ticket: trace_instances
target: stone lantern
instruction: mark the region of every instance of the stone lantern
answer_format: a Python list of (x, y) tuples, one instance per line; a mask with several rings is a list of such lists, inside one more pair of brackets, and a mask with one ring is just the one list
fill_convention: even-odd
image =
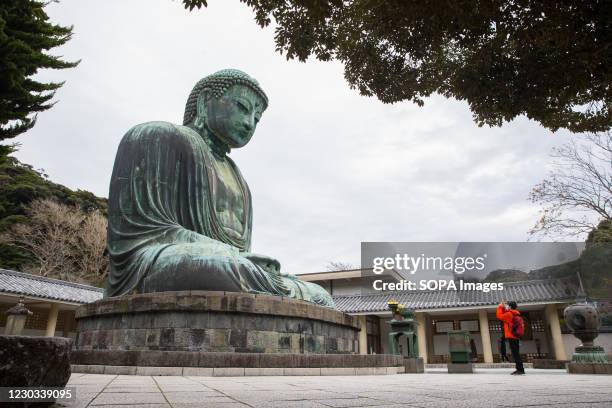
[(24, 306), (24, 298), (20, 296), (18, 303), (7, 311), (6, 310), (7, 320), (5, 331), (5, 335), (21, 335), (24, 328), (27, 317), (34, 314)]
[(594, 345), (594, 340), (599, 334), (599, 329), (601, 325), (601, 320), (599, 314), (595, 305), (589, 302), (582, 285), (579, 275), (580, 291), (577, 298), (576, 303), (565, 308), (564, 313), (564, 318), (566, 324), (577, 338), (581, 341), (581, 344), (576, 348), (571, 360), (576, 363), (606, 363), (608, 359), (603, 347)]

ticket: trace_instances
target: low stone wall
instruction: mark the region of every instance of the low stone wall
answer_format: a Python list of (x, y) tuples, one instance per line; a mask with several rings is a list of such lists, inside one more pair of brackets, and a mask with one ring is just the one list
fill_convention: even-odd
[[(319, 306), (312, 303), (283, 297), (224, 292), (184, 291), (132, 295), (105, 299), (82, 306), (76, 313), (77, 325), (76, 356), (85, 356), (86, 351), (176, 351), (203, 352), (321, 354), (349, 354), (358, 352), (358, 333), (360, 328), (356, 318), (336, 310)], [(121, 359), (131, 361), (133, 354), (123, 353)]]
[(381, 375), (404, 374), (405, 367), (331, 367), (311, 368), (307, 367), (285, 368), (217, 367), (213, 368), (195, 367), (158, 367), (124, 366), (84, 365), (73, 365), (72, 370), (76, 373), (117, 375), (169, 376), (188, 376), (221, 377), (260, 376), (313, 376)]

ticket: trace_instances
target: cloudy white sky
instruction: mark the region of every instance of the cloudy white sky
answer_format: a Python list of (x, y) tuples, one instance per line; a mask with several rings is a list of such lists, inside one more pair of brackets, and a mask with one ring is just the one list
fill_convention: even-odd
[(239, 68), (258, 79), (271, 101), (249, 146), (231, 153), (249, 184), (253, 194), (254, 214), (253, 251), (279, 258), (285, 273), (320, 272), (330, 260), (359, 264), (360, 241), (525, 241), (539, 210), (526, 200), (531, 187), (547, 175), (550, 149), (568, 140), (569, 134), (562, 132), (552, 133), (524, 117), (498, 128), (476, 127), (466, 103), (432, 96), (422, 109), (408, 102), (388, 106), (350, 90), (343, 77), (343, 67), (337, 63), (288, 61), (275, 51), (273, 28), (259, 29), (250, 10), (237, 0), (210, 0), (209, 8), (188, 13), (178, 0), (63, 0), (46, 8), (53, 21), (74, 27), (74, 37), (67, 45), (53, 52), (71, 60), (83, 60), (76, 69), (41, 74), (42, 78), (67, 81), (57, 95), (58, 105), (41, 115), (35, 128), (17, 139), (22, 145), (17, 155), (20, 160), (45, 170), (52, 180), (72, 188), (88, 190), (106, 197), (117, 145), (128, 128), (144, 121), (159, 120), (181, 123), (186, 97), (199, 78), (223, 68)]

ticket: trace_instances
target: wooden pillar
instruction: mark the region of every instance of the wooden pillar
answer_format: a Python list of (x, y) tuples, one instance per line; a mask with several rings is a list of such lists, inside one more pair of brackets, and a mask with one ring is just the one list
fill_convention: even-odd
[(359, 354), (363, 355), (368, 354), (367, 343), (367, 316), (365, 315), (358, 315), (361, 328), (359, 334)]
[(493, 358), (489, 328), (488, 316), (486, 310), (479, 310), (479, 322), (483, 353), (485, 363), (493, 363)]
[(549, 331), (551, 336), (551, 342), (553, 349), (553, 355), (556, 360), (567, 360), (564, 344), (562, 339), (562, 335), (556, 305), (552, 304), (548, 304), (545, 308), (545, 314), (547, 323), (549, 327)]
[(427, 363), (427, 341), (428, 343), (427, 334), (427, 330), (431, 328), (429, 328), (427, 322), (426, 314), (422, 312), (416, 312), (415, 316), (418, 323), (417, 332), (417, 336), (419, 357), (422, 357), (425, 364)]
[(65, 312), (64, 316), (64, 320), (63, 337), (68, 337), (70, 336), (70, 332), (72, 329), (73, 324), (74, 320), (74, 314), (70, 314), (66, 312)]
[(434, 333), (433, 320), (431, 315), (426, 315), (426, 321), (427, 353), (427, 361), (433, 361), (434, 351), (435, 351), (434, 346), (434, 339), (433, 337)]
[(53, 337), (55, 334), (59, 310), (59, 304), (55, 303), (50, 304), (50, 308), (47, 323), (45, 336), (49, 337)]

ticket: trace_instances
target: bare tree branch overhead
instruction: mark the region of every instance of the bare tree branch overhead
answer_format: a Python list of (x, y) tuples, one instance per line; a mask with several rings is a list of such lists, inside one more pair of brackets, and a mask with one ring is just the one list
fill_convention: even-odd
[(610, 222), (612, 218), (612, 132), (582, 134), (560, 148), (553, 149), (553, 169), (548, 178), (535, 186), (528, 197), (531, 201), (542, 206), (541, 217), (529, 233), (533, 235), (564, 236), (575, 236), (591, 232), (602, 222)]
[(352, 264), (346, 262), (338, 261), (329, 261), (326, 266), (326, 270), (329, 271), (339, 271), (357, 269), (357, 267)]

